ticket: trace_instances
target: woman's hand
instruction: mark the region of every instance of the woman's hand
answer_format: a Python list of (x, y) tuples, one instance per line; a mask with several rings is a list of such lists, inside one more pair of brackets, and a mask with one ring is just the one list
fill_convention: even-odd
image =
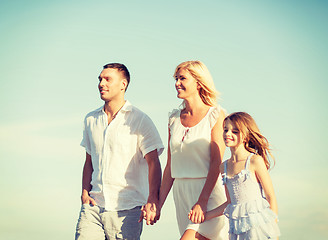
[(188, 216), (189, 220), (190, 220), (194, 223), (198, 224), (204, 222), (205, 218), (205, 216), (207, 209), (207, 203), (205, 203), (197, 202), (192, 208), (189, 213)]

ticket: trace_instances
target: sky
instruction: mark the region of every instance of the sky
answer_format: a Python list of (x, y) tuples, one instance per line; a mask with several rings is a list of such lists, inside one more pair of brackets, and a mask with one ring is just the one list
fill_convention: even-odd
[[(1, 195), (0, 202), (0, 239), (73, 240), (80, 207), (81, 182), (85, 151), (79, 145), (82, 137), (83, 119), (86, 114), (102, 105), (97, 88), (98, 77), (103, 65), (112, 62), (123, 62), (129, 70), (132, 78), (125, 98), (149, 115), (157, 127), (166, 148), (168, 112), (179, 106), (180, 100), (176, 98), (173, 75), (175, 67), (181, 62), (189, 60), (201, 60), (209, 68), (220, 95), (219, 104), (229, 112), (245, 111), (251, 114), (271, 144), (277, 165), (270, 172), (277, 197), (279, 209), (279, 224), (282, 234), (281, 239), (328, 239), (327, 179), (328, 159), (325, 150), (327, 145), (328, 97), (327, 65), (328, 59), (328, 3), (324, 1), (279, 1), (223, 1), (217, 0), (191, 1), (128, 1), (22, 0), (0, 1), (0, 112)], [(178, 239), (179, 235), (175, 217), (174, 205), (171, 193), (161, 213), (161, 220), (153, 226), (144, 226), (142, 240)], [(162, 168), (166, 165), (166, 152), (160, 156)], [(224, 156), (229, 158), (229, 148)]]

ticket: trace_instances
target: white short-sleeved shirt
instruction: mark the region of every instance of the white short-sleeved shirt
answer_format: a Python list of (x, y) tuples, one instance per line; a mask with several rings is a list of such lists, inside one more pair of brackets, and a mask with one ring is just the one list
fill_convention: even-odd
[(209, 170), (210, 160), (210, 153), (211, 131), (218, 119), (220, 111), (220, 106), (215, 107), (211, 107), (203, 119), (196, 125), (192, 127), (187, 127), (183, 126), (180, 119), (181, 109), (176, 109), (172, 111), (169, 117), (169, 128), (171, 136), (170, 142), (171, 160), (171, 172), (172, 178), (206, 178)]
[(143, 205), (147, 202), (149, 192), (148, 177), (148, 165), (144, 157), (147, 153), (157, 149), (159, 156), (164, 148), (159, 134), (151, 119), (144, 113), (126, 101), (124, 105), (113, 120), (108, 124), (107, 114), (104, 112), (103, 107), (91, 112), (85, 117), (84, 124), (83, 138), (81, 144), (91, 156), (93, 169), (91, 184), (92, 188), (90, 195), (95, 200), (98, 205), (110, 211), (116, 211), (129, 209)]

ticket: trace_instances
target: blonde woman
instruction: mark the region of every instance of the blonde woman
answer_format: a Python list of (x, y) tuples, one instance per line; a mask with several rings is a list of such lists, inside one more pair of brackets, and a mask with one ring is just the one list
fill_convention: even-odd
[[(180, 109), (176, 109), (171, 112), (169, 119), (168, 159), (163, 175), (163, 180), (161, 185), (160, 194), (159, 207), (162, 207), (169, 192), (173, 185), (173, 193), (176, 209), (176, 213), (178, 225), (182, 240), (201, 239), (228, 239), (228, 221), (224, 216), (216, 217), (208, 221), (204, 222), (206, 212), (225, 202), (226, 198), (221, 178), (218, 182), (219, 168), (224, 153), (225, 147), (222, 136), (223, 131), (222, 124), (225, 117), (224, 111), (216, 104), (217, 93), (211, 76), (206, 66), (201, 61), (186, 61), (177, 66), (174, 74), (177, 97), (183, 100)], [(190, 213), (190, 220), (187, 218)]]

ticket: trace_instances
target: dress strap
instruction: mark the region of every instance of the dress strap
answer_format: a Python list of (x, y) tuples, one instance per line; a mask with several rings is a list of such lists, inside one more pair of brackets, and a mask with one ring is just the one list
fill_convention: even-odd
[(223, 180), (223, 184), (226, 184), (227, 180), (227, 161), (228, 160), (224, 161), (224, 173), (222, 175)]
[(249, 170), (250, 161), (251, 157), (255, 154), (253, 153), (252, 153), (247, 157), (245, 167), (246, 170)]

